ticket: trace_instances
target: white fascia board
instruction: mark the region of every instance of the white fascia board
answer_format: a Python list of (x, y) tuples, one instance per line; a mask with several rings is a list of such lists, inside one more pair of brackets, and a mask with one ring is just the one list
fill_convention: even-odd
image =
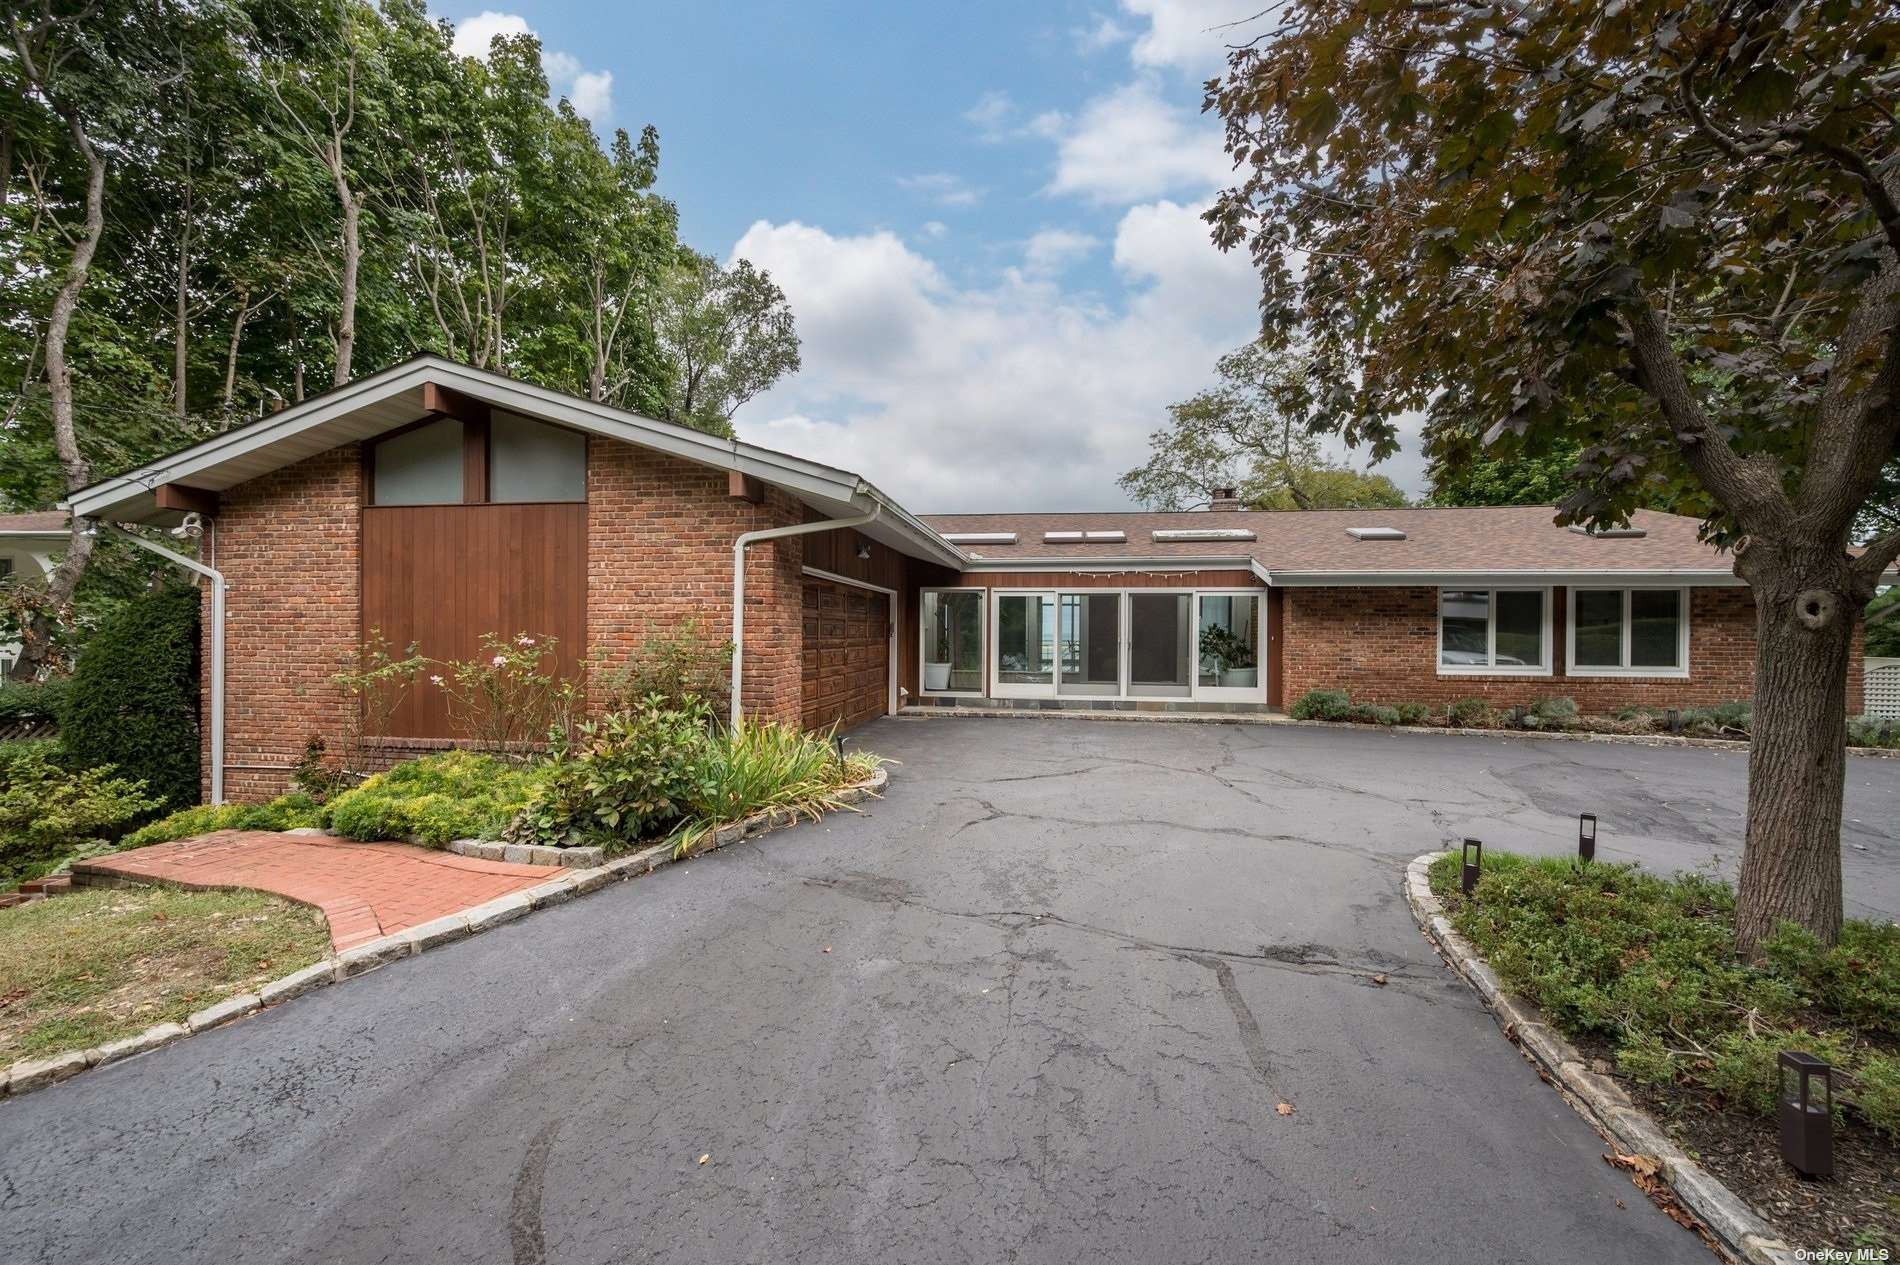
[(972, 559), (963, 569), (967, 572), (1057, 571), (1077, 572), (1098, 571), (1170, 571), (1204, 569), (1248, 569), (1253, 560), (1247, 556), (1148, 556), (1026, 558), (994, 559), (979, 556)]
[(1489, 570), (1450, 572), (1336, 571), (1292, 571), (1268, 569), (1265, 577), (1268, 584), (1280, 587), (1374, 587), (1545, 586), (1552, 585), (1742, 587), (1746, 583), (1727, 570), (1611, 569), (1579, 570)]

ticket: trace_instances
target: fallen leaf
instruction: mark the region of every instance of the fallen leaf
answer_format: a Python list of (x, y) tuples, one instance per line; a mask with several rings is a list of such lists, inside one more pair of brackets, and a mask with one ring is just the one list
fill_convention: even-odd
[(1282, 1101), (1277, 1104), (1276, 1110), (1278, 1114), (1284, 1117), (1290, 1116), (1295, 1113), (1295, 1109), (1292, 1104)]
[(830, 954), (832, 950), (831, 946), (826, 945), (821, 951), (826, 954)]
[(1378, 986), (1385, 986), (1388, 982), (1386, 974), (1380, 973), (1372, 976), (1372, 982)]
[(707, 1164), (710, 1159), (710, 1154), (708, 1153), (698, 1157), (697, 1163), (702, 1166)]

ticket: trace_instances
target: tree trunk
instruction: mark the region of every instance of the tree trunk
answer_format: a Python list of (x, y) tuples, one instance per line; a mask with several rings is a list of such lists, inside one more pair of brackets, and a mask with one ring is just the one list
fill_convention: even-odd
[(335, 367), (332, 385), (343, 385), (350, 381), (355, 328), (355, 317), (360, 259), (360, 217), (362, 206), (360, 198), (353, 196), (339, 166), (336, 176), (337, 189), (343, 211), (341, 273)]
[(222, 399), (220, 429), (225, 430), (231, 426), (237, 371), (242, 333), (251, 313), (248, 288), (240, 286), (236, 294), (237, 309), (234, 318), (228, 345)]
[(1747, 556), (1769, 548), (1759, 543), (1744, 552), (1739, 567), (1750, 581), (1757, 605), (1757, 649), (1746, 841), (1737, 896), (1736, 933), (1738, 950), (1751, 959), (1783, 920), (1803, 925), (1828, 945), (1837, 941), (1842, 918), (1842, 870), (1840, 848), (1845, 766), (1846, 685), (1857, 614), (1862, 607), (1839, 550), (1802, 550), (1803, 557), (1767, 559)]
[(185, 197), (184, 212), (186, 223), (181, 229), (177, 257), (175, 284), (174, 367), (173, 408), (175, 416), (182, 420), (188, 415), (189, 272), (192, 204), (188, 186)]

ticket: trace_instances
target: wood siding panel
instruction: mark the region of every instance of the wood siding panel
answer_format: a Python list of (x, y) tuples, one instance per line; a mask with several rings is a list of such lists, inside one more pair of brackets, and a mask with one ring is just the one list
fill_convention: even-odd
[[(440, 660), (475, 658), (484, 633), (510, 637), (521, 633), (555, 642), (562, 675), (576, 677), (586, 650), (587, 505), (577, 503), (385, 507), (363, 509), (362, 625), (365, 635), (378, 630), (396, 655), (413, 642), (419, 653)], [(410, 691), (392, 717), (387, 737), (440, 738), (453, 736), (443, 692), (423, 681)]]

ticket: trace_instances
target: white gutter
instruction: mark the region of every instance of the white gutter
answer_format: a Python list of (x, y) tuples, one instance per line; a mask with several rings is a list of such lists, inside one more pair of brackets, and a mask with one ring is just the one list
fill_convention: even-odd
[(182, 555), (114, 525), (102, 524), (132, 543), (210, 580), (212, 588), (211, 638), (210, 803), (224, 804), (225, 654), (225, 610), (226, 580), (220, 571), (195, 559)]
[(867, 526), (878, 518), (884, 506), (881, 501), (867, 513), (851, 517), (744, 532), (735, 539), (733, 549), (734, 565), (733, 586), (732, 639), (733, 645), (730, 686), (730, 724), (736, 730), (742, 715), (742, 677), (745, 583), (745, 550), (752, 543), (835, 530)]

